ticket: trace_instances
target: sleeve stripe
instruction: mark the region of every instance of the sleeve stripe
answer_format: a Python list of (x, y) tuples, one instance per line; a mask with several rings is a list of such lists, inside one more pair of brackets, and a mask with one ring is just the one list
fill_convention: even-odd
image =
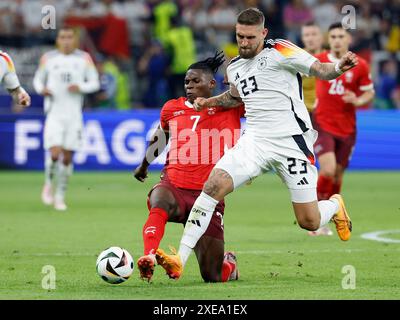
[(373, 90), (374, 88), (374, 87), (373, 83), (370, 84), (362, 86), (359, 87), (360, 90), (364, 91)]
[(15, 72), (15, 68), (13, 62), (9, 56), (9, 55), (3, 52), (0, 52), (0, 57), (3, 57), (4, 59), (7, 63), (8, 68), (9, 72)]
[(304, 50), (302, 49), (296, 45), (291, 42), (287, 40), (281, 39), (277, 39), (277, 41), (275, 42), (282, 44), (283, 46), (291, 48), (295, 50)]

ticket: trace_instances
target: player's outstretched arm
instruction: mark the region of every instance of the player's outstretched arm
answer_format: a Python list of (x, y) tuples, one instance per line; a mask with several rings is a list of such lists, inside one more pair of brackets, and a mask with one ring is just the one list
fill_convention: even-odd
[(348, 51), (336, 64), (332, 63), (322, 63), (318, 60), (313, 63), (310, 68), (310, 75), (315, 76), (321, 79), (326, 80), (331, 80), (336, 78), (345, 72), (356, 66), (358, 62), (357, 56), (352, 52)]
[(145, 157), (143, 159), (141, 164), (134, 170), (133, 174), (136, 179), (142, 182), (144, 182), (147, 177), (149, 165), (163, 152), (167, 145), (169, 138), (169, 133), (164, 131), (159, 125), (150, 139), (150, 141), (145, 153)]
[(217, 96), (212, 97), (208, 98), (196, 98), (194, 102), (194, 106), (195, 110), (199, 111), (205, 108), (217, 106), (220, 106), (226, 108), (233, 108), (238, 107), (242, 105), (242, 101), (240, 97), (232, 95), (231, 90), (233, 89), (231, 89)]

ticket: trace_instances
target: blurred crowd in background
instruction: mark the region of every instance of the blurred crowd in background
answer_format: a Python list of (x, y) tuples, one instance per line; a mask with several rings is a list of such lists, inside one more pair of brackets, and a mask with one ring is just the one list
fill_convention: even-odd
[[(53, 48), (58, 27), (65, 25), (77, 27), (81, 49), (88, 51), (95, 62), (101, 77), (101, 91), (86, 98), (85, 109), (109, 109), (122, 110), (144, 108), (160, 108), (166, 100), (184, 95), (183, 86), (185, 72), (190, 64), (212, 55), (218, 50), (223, 50), (227, 59), (226, 63), (216, 76), (219, 91), (224, 91), (223, 76), (228, 60), (237, 55), (235, 35), (235, 24), (237, 13), (248, 7), (258, 7), (266, 15), (266, 26), (269, 30), (268, 38), (285, 38), (301, 46), (300, 32), (303, 24), (314, 20), (325, 34), (330, 24), (341, 21), (348, 13), (345, 6), (354, 6), (356, 14), (356, 28), (351, 31), (353, 39), (351, 49), (370, 63), (376, 91), (376, 100), (368, 107), (382, 109), (400, 109), (400, 0), (339, 1), (319, 0), (174, 0), (1, 0), (0, 5), (0, 49), (9, 53), (13, 57), (19, 77), (23, 86), (33, 93), (32, 79), (42, 54)], [(55, 7), (57, 30), (43, 29), (42, 23), (45, 15), (42, 10), (47, 4)], [(40, 97), (33, 96), (33, 105), (40, 105)]]

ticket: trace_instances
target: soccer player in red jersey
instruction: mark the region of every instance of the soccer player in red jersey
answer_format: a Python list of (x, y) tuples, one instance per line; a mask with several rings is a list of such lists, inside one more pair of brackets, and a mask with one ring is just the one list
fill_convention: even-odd
[[(317, 185), (318, 199), (322, 200), (327, 199), (334, 194), (340, 193), (344, 172), (348, 165), (356, 140), (356, 108), (368, 104), (374, 97), (374, 89), (368, 64), (364, 59), (358, 57), (359, 64), (335, 79), (329, 81), (317, 79), (316, 93), (317, 97), (316, 108), (313, 113), (313, 121), (314, 127), (318, 132), (318, 138), (314, 146), (320, 167)], [(339, 23), (335, 23), (328, 29), (328, 39), (330, 50), (315, 56), (322, 62), (338, 62), (343, 55), (347, 52), (351, 41), (350, 33)]]
[[(243, 115), (245, 108), (231, 109), (226, 109), (218, 107), (208, 108), (200, 112), (196, 111), (193, 107), (194, 100), (198, 97), (210, 97), (216, 85), (214, 74), (224, 61), (222, 51), (213, 57), (193, 64), (187, 70), (184, 84), (186, 96), (171, 100), (165, 103), (160, 113), (160, 125), (152, 137), (141, 165), (134, 172), (135, 178), (143, 182), (147, 176), (148, 166), (164, 149), (169, 139), (170, 145), (166, 162), (161, 175), (161, 181), (150, 190), (148, 197), (149, 216), (143, 228), (144, 256), (138, 259), (137, 263), (141, 278), (150, 281), (156, 262), (162, 266), (165, 261), (160, 260), (156, 252), (162, 239), (167, 221), (179, 223), (200, 223), (196, 220), (187, 221), (191, 209), (196, 199), (201, 193), (203, 185), (215, 164), (224, 153), (225, 148), (231, 148), (240, 137), (240, 119)], [(224, 253), (224, 233), (223, 226), (224, 202), (222, 199), (217, 205), (210, 224), (206, 232), (197, 244), (195, 251), (204, 281), (209, 282), (222, 282), (238, 279), (238, 274), (235, 255), (231, 252)], [(174, 279), (173, 274), (168, 275)]]

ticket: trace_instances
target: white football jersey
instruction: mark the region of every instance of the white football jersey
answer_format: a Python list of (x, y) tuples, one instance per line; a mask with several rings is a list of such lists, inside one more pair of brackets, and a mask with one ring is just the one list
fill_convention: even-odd
[(310, 67), (317, 59), (297, 46), (286, 40), (277, 39), (266, 41), (264, 49), (253, 58), (245, 59), (238, 56), (231, 61), (227, 68), (227, 75), (229, 83), (237, 89), (245, 106), (246, 114), (246, 132), (258, 137), (282, 137), (300, 134), (312, 128), (311, 121), (303, 100), (301, 74), (309, 74)]
[(15, 72), (15, 69), (14, 64), (10, 56), (6, 53), (0, 50), (0, 84), (6, 89), (12, 90), (15, 89), (20, 86), (20, 84), (17, 76)]
[[(89, 54), (83, 51), (76, 49), (70, 54), (66, 55), (57, 50), (50, 51), (42, 56), (39, 67), (34, 76), (33, 84), (36, 91), (40, 94), (46, 87), (53, 95), (45, 97), (44, 106), (44, 110), (48, 117), (52, 117), (74, 119), (82, 119), (83, 94), (96, 92), (100, 87), (99, 76), (94, 64)], [(68, 87), (73, 84), (79, 85), (81, 93), (72, 93), (68, 91)]]

